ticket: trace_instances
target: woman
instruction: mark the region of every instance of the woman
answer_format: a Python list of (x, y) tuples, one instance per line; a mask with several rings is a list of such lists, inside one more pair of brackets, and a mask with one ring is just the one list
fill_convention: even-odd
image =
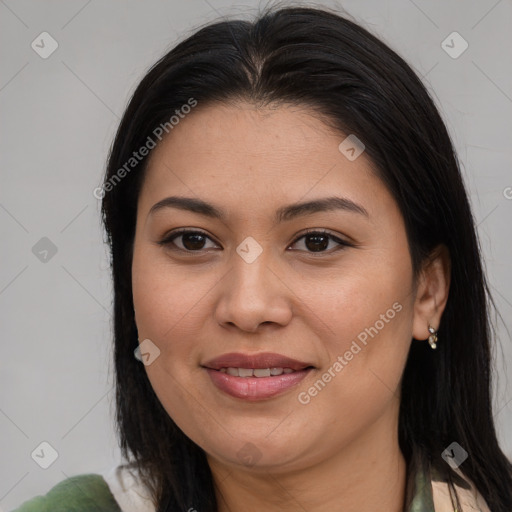
[(114, 141), (103, 186), (94, 193), (103, 198), (102, 211), (112, 255), (117, 414), (121, 448), (128, 462), (103, 475), (80, 475), (62, 482), (46, 495), (23, 505), (19, 511), (73, 509), (172, 511), (340, 510), (509, 512), (512, 508), (512, 466), (498, 445), (491, 408), (489, 293), (483, 272), (474, 222), (450, 138), (435, 105), (417, 76), (399, 56), (359, 25), (325, 9), (298, 8), (270, 9), (254, 22), (226, 21), (205, 26), (169, 52), (145, 76), (132, 97)]

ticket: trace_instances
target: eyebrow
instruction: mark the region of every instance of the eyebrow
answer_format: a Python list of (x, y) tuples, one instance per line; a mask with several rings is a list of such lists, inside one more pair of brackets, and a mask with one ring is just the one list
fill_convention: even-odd
[[(367, 210), (362, 206), (347, 198), (334, 196), (298, 203), (291, 204), (280, 208), (276, 211), (274, 223), (278, 223), (291, 220), (297, 217), (322, 212), (338, 210), (342, 210), (363, 215), (369, 217)], [(175, 208), (196, 213), (208, 217), (221, 220), (226, 222), (227, 217), (226, 213), (220, 208), (197, 198), (184, 197), (178, 196), (170, 196), (159, 201), (152, 206), (148, 214), (149, 215), (165, 208)]]

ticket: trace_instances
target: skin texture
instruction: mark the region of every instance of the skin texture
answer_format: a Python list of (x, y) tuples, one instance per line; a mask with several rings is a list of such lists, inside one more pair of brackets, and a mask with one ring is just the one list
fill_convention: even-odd
[[(150, 339), (161, 353), (145, 370), (163, 407), (186, 434), (206, 451), (215, 482), (220, 511), (355, 511), (368, 510), (399, 511), (403, 508), (406, 466), (398, 445), (399, 386), (410, 343), (425, 343), (428, 336), (428, 324), (438, 327), (449, 290), (449, 256), (442, 250), (414, 283), (404, 223), (394, 199), (374, 173), (365, 152), (351, 162), (337, 148), (346, 136), (328, 127), (306, 107), (280, 106), (257, 108), (248, 103), (199, 105), (153, 150), (139, 199), (132, 271), (134, 305), (140, 341)], [(229, 397), (214, 386), (201, 364), (226, 352), (276, 352), (316, 366), (301, 384), (271, 399), (255, 402)], [(275, 211), (284, 205), (337, 195), (345, 197), (366, 208), (368, 216), (343, 210), (318, 212), (273, 224)], [(362, 347), (306, 405), (298, 400), (351, 346), (361, 332), (373, 325), (398, 303), (401, 307)], [(225, 221), (174, 208), (163, 208), (149, 215), (152, 205), (170, 195), (200, 198), (226, 211)], [(315, 242), (301, 236), (309, 228), (324, 230), (353, 246), (341, 246), (331, 238), (321, 240), (329, 245), (315, 252)], [(261, 254), (249, 264), (235, 250), (249, 236), (263, 248)], [(205, 231), (206, 238), (197, 240), (179, 236), (164, 247), (157, 242), (180, 227)], [(239, 455), (240, 449), (253, 457), (249, 464)]]

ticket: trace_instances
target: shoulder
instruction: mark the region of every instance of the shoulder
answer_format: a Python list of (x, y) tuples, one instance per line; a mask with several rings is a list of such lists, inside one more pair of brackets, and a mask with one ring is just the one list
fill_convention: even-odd
[(156, 512), (156, 507), (152, 500), (151, 494), (149, 490), (144, 484), (136, 467), (132, 463), (116, 466), (105, 472), (102, 475), (112, 493), (123, 512)]
[[(457, 468), (452, 468), (455, 474), (453, 480), (453, 484), (462, 508), (462, 510), (472, 510), (482, 512), (491, 512), (486, 502), (472, 480), (469, 478)], [(439, 473), (434, 473), (431, 483), (432, 487), (434, 503), (436, 512), (452, 512), (452, 501), (450, 489), (446, 479), (440, 476)]]
[(102, 475), (93, 473), (74, 476), (62, 481), (50, 489), (45, 495), (37, 496), (25, 502), (18, 508), (11, 512), (82, 512), (85, 510), (94, 510), (98, 512), (122, 512)]

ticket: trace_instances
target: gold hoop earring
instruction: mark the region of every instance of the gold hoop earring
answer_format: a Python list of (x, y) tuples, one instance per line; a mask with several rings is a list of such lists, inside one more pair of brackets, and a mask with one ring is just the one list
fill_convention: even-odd
[(428, 341), (432, 349), (436, 349), (437, 345), (436, 344), (438, 340), (438, 335), (437, 337), (438, 332), (429, 324), (428, 329), (430, 336), (428, 337)]

